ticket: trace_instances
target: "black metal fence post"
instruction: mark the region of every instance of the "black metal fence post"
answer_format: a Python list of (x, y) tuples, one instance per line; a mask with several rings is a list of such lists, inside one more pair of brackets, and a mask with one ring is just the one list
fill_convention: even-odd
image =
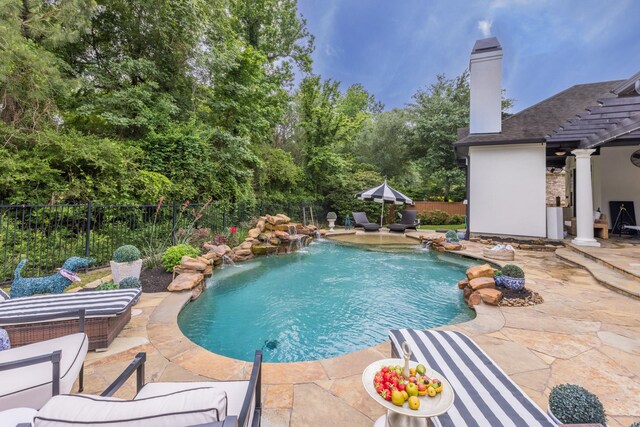
[(173, 202), (172, 215), (172, 245), (176, 246), (176, 238), (177, 218), (177, 206), (176, 202)]
[[(85, 256), (87, 259), (90, 258), (90, 241), (91, 225), (92, 207), (92, 203), (90, 200), (87, 205), (87, 218), (86, 229), (85, 252)], [(88, 271), (88, 265), (85, 269), (85, 271)]]

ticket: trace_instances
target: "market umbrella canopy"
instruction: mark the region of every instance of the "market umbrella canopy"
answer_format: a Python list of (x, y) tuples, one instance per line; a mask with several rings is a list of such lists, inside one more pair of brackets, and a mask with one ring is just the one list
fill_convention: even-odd
[(360, 192), (355, 195), (355, 198), (367, 201), (372, 201), (382, 203), (382, 208), (380, 221), (380, 225), (382, 226), (384, 210), (384, 203), (387, 202), (393, 203), (398, 205), (403, 204), (408, 204), (413, 205), (413, 200), (389, 186), (386, 179), (385, 179), (384, 183), (379, 186)]

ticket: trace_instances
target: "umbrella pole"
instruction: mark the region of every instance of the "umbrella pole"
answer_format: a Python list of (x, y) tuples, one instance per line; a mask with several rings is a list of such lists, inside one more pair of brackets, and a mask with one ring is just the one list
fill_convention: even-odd
[(383, 198), (381, 212), (380, 226), (382, 227), (383, 225), (384, 206), (384, 200)]

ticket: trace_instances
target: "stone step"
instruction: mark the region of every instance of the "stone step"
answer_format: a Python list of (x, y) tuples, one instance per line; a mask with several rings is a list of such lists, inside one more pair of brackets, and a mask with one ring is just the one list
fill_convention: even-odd
[(602, 285), (617, 292), (640, 300), (640, 279), (630, 277), (609, 266), (591, 259), (578, 252), (568, 248), (562, 248), (555, 251), (557, 257), (571, 264), (576, 265), (585, 269)]
[(565, 242), (567, 248), (591, 260), (601, 264), (618, 272), (632, 279), (636, 279), (640, 280), (640, 274), (637, 274), (631, 271), (627, 270), (607, 261), (606, 259), (600, 258), (591, 254), (583, 247), (574, 244), (570, 242)]

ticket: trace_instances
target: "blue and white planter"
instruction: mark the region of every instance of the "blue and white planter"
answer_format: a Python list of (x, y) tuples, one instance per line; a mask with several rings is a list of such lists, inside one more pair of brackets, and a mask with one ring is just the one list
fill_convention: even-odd
[[(525, 284), (525, 278), (515, 278), (503, 275), (496, 277), (500, 277), (500, 285), (506, 288), (511, 290), (518, 291), (523, 289)], [(498, 284), (498, 281), (495, 282)]]
[(8, 334), (5, 329), (0, 328), (0, 351), (9, 350), (11, 346), (10, 345), (10, 339)]

